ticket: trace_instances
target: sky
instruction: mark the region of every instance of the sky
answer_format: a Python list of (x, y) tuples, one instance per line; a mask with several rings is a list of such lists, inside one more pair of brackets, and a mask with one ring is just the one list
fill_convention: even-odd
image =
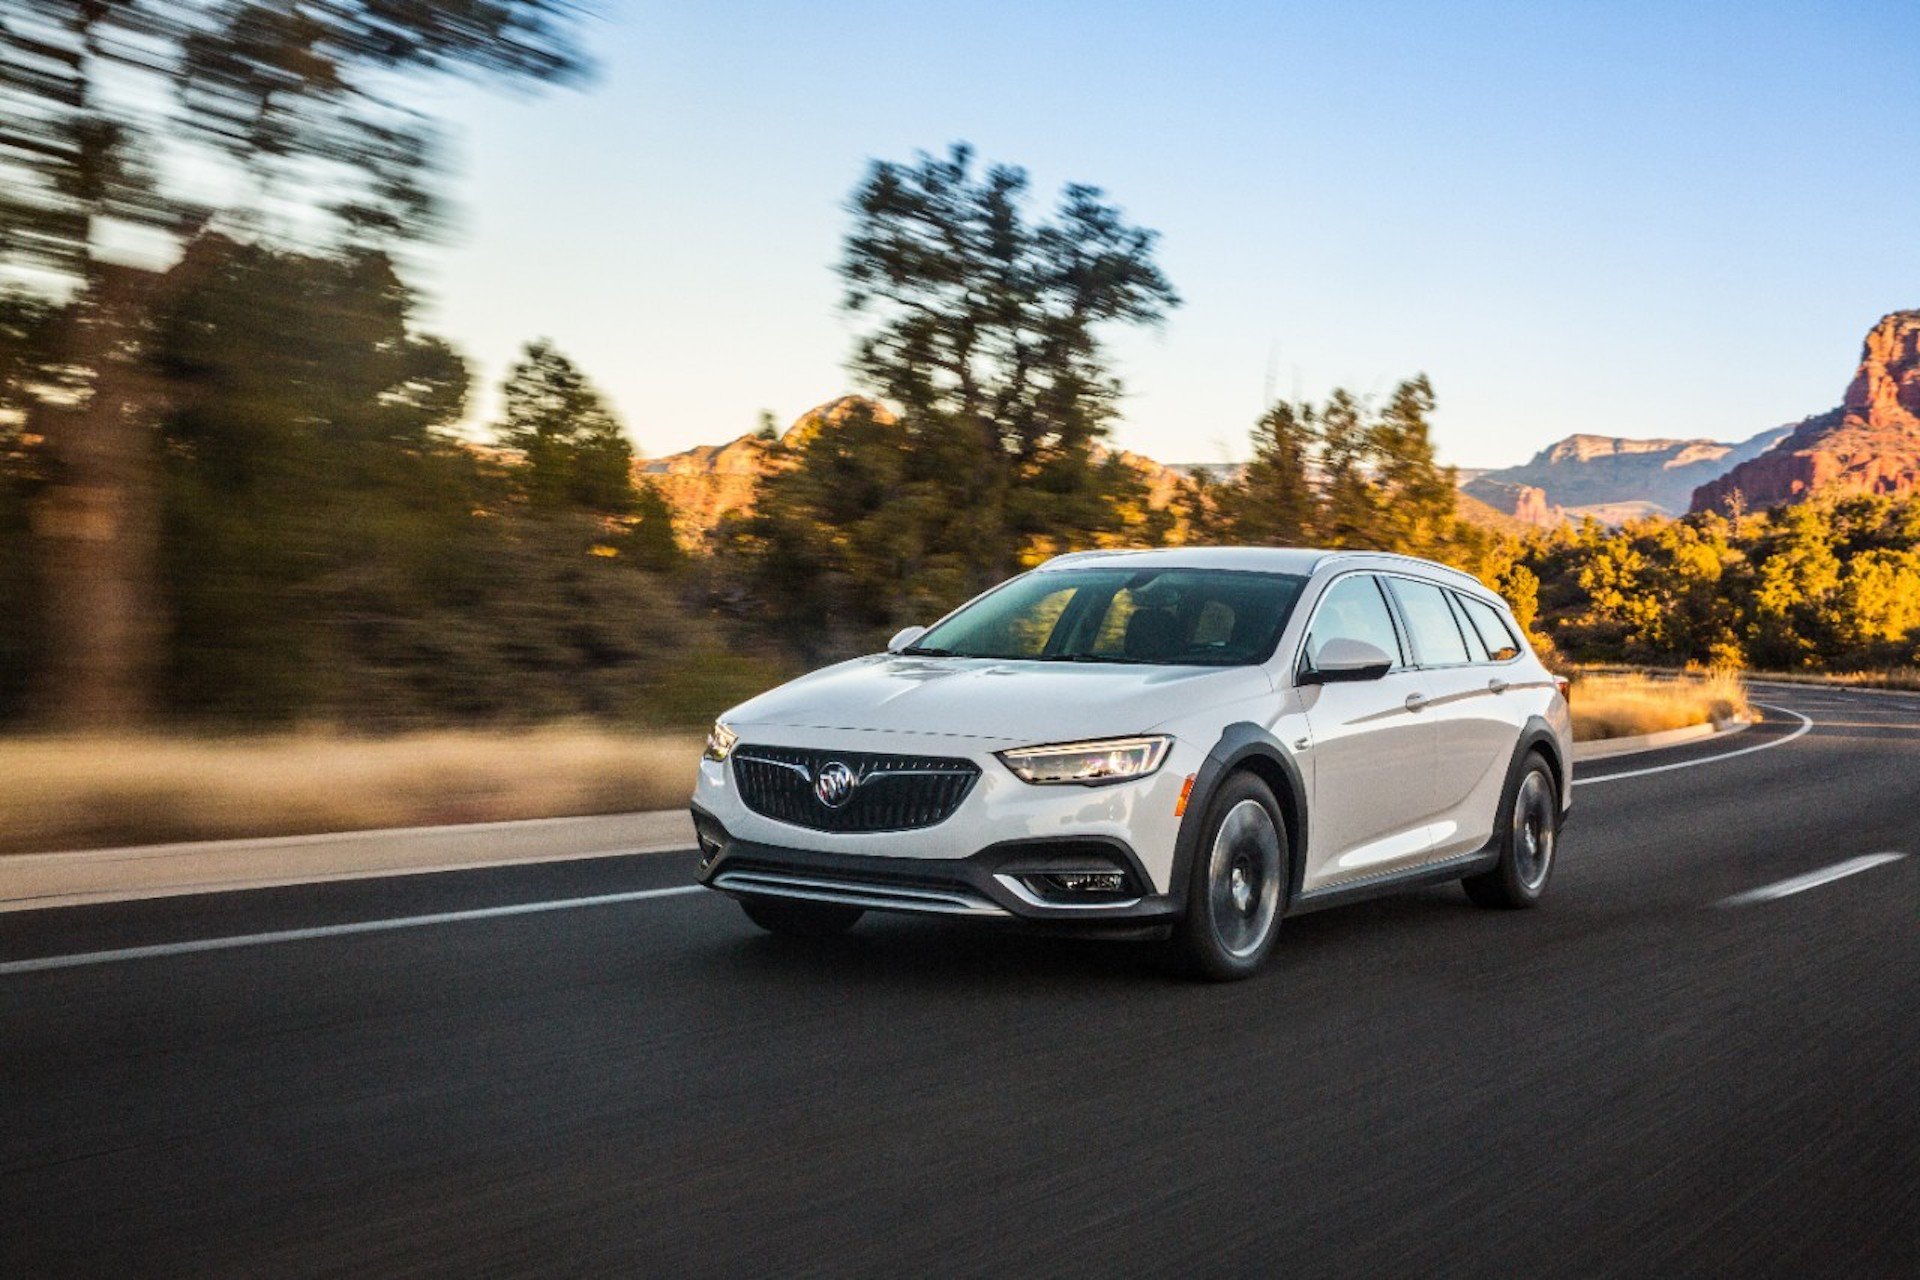
[(654, 456), (752, 431), (764, 409), (783, 422), (856, 386), (844, 368), (853, 337), (833, 268), (848, 221), (844, 203), (869, 163), (970, 142), (983, 160), (1025, 166), (1042, 212), (1064, 182), (1091, 182), (1161, 238), (1160, 262), (1185, 301), (1156, 332), (1116, 334), (1112, 349), (1127, 392), (1115, 441), (1169, 462), (1238, 460), (1268, 396), (1319, 398), (1335, 385), (1377, 395), (1417, 371), (1433, 379), (1441, 458), (1460, 465), (1512, 465), (1569, 432), (1739, 439), (1837, 404), (1873, 320), (1920, 303), (1920, 178), (1912, 102), (1920, 76), (1920, 7), (1907, 3), (1318, 3), (867, 2), (625, 0), (582, 31), (600, 71), (587, 90), (496, 97), (463, 90), (442, 96), (456, 138), (456, 237), (421, 262), (416, 278), (436, 299), (424, 322), (465, 350), (491, 388), (526, 340), (549, 336), (608, 393), (640, 451)]

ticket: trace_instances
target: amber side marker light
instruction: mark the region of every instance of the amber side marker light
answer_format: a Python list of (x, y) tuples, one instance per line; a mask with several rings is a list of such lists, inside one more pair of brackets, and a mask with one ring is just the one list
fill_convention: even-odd
[(1188, 775), (1183, 785), (1174, 810), (1174, 816), (1183, 817), (1186, 811), (1192, 791), (1194, 787), (1197, 775)]

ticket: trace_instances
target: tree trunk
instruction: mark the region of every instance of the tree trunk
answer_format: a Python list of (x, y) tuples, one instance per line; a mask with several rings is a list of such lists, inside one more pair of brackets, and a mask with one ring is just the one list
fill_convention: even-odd
[(155, 280), (151, 273), (109, 267), (99, 271), (72, 319), (66, 347), (71, 366), (86, 373), (88, 390), (74, 403), (47, 407), (40, 426), (52, 456), (52, 477), (33, 512), (34, 551), (45, 599), (45, 655), (36, 704), (48, 725), (64, 731), (114, 729), (143, 723), (154, 711), (153, 687), (164, 629), (158, 586), (159, 498), (154, 442), (158, 387), (145, 366), (144, 323)]

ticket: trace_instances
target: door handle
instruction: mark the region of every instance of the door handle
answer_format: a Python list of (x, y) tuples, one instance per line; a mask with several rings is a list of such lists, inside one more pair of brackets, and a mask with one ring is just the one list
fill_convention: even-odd
[(1416, 692), (1408, 695), (1405, 701), (1406, 708), (1411, 712), (1417, 712), (1421, 710), (1427, 705), (1428, 699), (1424, 694)]
[(1494, 694), (1502, 694), (1507, 691), (1510, 686), (1508, 682), (1502, 679), (1496, 677), (1489, 680), (1488, 685), (1488, 690)]

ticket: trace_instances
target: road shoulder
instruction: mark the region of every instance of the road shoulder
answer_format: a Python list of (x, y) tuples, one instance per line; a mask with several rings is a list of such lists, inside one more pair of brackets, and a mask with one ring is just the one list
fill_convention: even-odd
[(693, 832), (685, 810), (663, 811), (421, 828), (403, 828), (313, 835), (0, 856), (0, 912), (49, 908), (332, 881), (468, 870), (487, 867), (682, 850), (693, 847)]

